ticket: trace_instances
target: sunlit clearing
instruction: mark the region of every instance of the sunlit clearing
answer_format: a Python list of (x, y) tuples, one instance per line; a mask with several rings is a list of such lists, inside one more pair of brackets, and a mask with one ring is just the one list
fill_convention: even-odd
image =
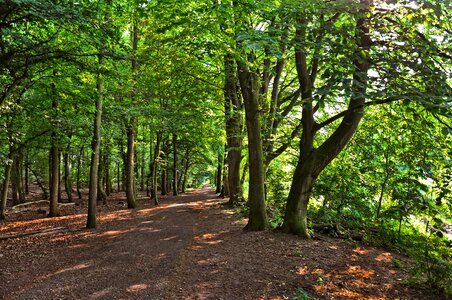
[(145, 289), (149, 287), (149, 285), (145, 284), (136, 284), (131, 286), (130, 285), (127, 289), (127, 292), (132, 292), (130, 293), (138, 292)]

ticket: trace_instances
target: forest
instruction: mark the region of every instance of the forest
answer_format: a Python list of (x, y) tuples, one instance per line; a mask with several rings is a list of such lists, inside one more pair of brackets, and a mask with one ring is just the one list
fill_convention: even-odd
[[(83, 215), (83, 228), (98, 230), (107, 223), (102, 216), (112, 199), (123, 199), (123, 210), (132, 211), (144, 205), (155, 208), (162, 207), (168, 197), (180, 197), (211, 184), (215, 191), (214, 198), (225, 199), (221, 205), (245, 220), (242, 227), (249, 234), (270, 231), (277, 236), (289, 236), (310, 243), (327, 237), (372, 245), (405, 255), (409, 260), (407, 283), (450, 296), (452, 289), (452, 1), (426, 0), (98, 0), (0, 0), (0, 236), (0, 242), (8, 243), (8, 223), (26, 218), (25, 210), (38, 203), (45, 208), (32, 219), (44, 220), (64, 216), (67, 208), (76, 205)], [(295, 299), (310, 299), (308, 289), (298, 289)], [(391, 264), (403, 265), (397, 258)]]

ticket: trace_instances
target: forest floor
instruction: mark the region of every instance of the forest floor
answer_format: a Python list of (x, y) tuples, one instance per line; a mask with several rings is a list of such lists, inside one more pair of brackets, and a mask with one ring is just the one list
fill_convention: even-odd
[[(444, 297), (406, 286), (407, 271), (398, 265), (410, 264), (403, 256), (361, 243), (324, 236), (317, 240), (303, 240), (295, 236), (276, 232), (246, 232), (242, 230), (247, 221), (222, 204), (227, 200), (217, 198), (211, 188), (207, 186), (176, 197), (162, 196), (160, 206), (153, 206), (148, 198), (141, 194), (139, 208), (127, 210), (124, 193), (116, 193), (109, 198), (107, 206), (98, 205), (98, 229), (84, 229), (86, 218), (86, 203), (61, 207), (61, 217), (46, 218), (43, 209), (32, 209), (26, 212), (10, 214), (6, 220), (0, 223), (0, 262), (0, 299), (294, 299), (298, 294), (300, 300), (304, 290), (313, 299), (444, 299)], [(25, 236), (20, 234), (41, 232)]]

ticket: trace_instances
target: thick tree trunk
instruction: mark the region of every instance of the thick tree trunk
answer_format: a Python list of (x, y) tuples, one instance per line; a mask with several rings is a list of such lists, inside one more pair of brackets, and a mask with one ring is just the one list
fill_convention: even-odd
[(51, 165), (50, 192), (50, 208), (48, 216), (50, 217), (54, 217), (59, 215), (58, 206), (59, 190), (59, 162), (60, 158), (59, 149), (57, 145), (52, 145), (50, 152)]
[(90, 170), (89, 192), (88, 205), (87, 228), (96, 228), (96, 207), (98, 188), (98, 172), (100, 156), (101, 129), (102, 111), (104, 92), (104, 79), (102, 71), (104, 64), (104, 53), (105, 45), (100, 52), (98, 59), (99, 71), (97, 81), (97, 91), (96, 108), (93, 129), (93, 136), (91, 145), (92, 151)]
[(245, 106), (246, 122), (248, 137), (249, 171), (249, 202), (250, 206), (249, 219), (245, 229), (250, 230), (265, 230), (268, 226), (265, 203), (264, 184), (263, 153), (262, 148), (261, 127), (260, 129), (258, 95), (259, 91), (257, 74), (249, 71), (247, 66), (241, 65), (239, 69), (239, 80)]
[[(136, 191), (135, 166), (135, 144), (137, 124), (137, 118), (134, 116), (130, 118), (130, 119), (127, 125), (127, 154), (126, 177), (126, 188), (125, 186), (128, 208), (134, 208), (137, 206)], [(138, 70), (136, 55), (138, 44), (138, 29), (137, 18), (135, 15), (133, 21), (133, 26), (131, 34), (132, 42), (132, 49), (133, 55), (131, 63), (132, 65), (132, 78), (134, 82), (136, 82), (136, 78)], [(133, 89), (132, 102), (133, 104), (136, 93), (136, 84), (134, 83)]]
[[(307, 62), (303, 49), (297, 49), (295, 54), (298, 77), (302, 91), (303, 103), (303, 132), (300, 144), (300, 157), (295, 170), (287, 202), (283, 226), (283, 231), (293, 233), (308, 238), (309, 234), (307, 226), (307, 208), (311, 191), (317, 177), (322, 171), (344, 148), (356, 131), (363, 114), (363, 107), (367, 86), (367, 72), (369, 68), (369, 61), (367, 55), (371, 42), (365, 20), (362, 18), (357, 20), (357, 30), (359, 41), (353, 62), (355, 67), (353, 76), (352, 93), (348, 108), (349, 113), (344, 116), (340, 124), (328, 139), (316, 150), (313, 146), (315, 132), (320, 128), (315, 128), (312, 104), (311, 77), (308, 73)], [(297, 31), (297, 35), (302, 32)]]
[[(60, 156), (58, 136), (58, 127), (55, 119), (54, 124), (54, 130), (52, 133), (52, 145), (50, 151), (50, 167), (51, 165), (50, 174), (50, 199), (49, 217), (54, 217), (59, 215), (58, 207), (59, 193), (60, 189), (59, 184), (60, 174), (59, 170), (60, 166)], [(54, 111), (56, 120), (58, 113), (59, 105), (56, 92), (56, 87), (54, 83), (52, 85), (52, 107)], [(56, 72), (54, 72), (54, 76), (56, 76)]]
[(177, 135), (173, 133), (173, 143), (172, 141), (173, 147), (173, 195), (176, 196), (178, 195), (178, 179), (177, 160), (178, 160), (177, 153)]

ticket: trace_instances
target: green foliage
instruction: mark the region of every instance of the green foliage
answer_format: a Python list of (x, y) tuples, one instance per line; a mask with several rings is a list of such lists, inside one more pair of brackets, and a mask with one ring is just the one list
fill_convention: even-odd
[(291, 299), (294, 300), (308, 300), (313, 299), (309, 296), (308, 292), (303, 289), (304, 288), (299, 288), (297, 291), (296, 295)]

